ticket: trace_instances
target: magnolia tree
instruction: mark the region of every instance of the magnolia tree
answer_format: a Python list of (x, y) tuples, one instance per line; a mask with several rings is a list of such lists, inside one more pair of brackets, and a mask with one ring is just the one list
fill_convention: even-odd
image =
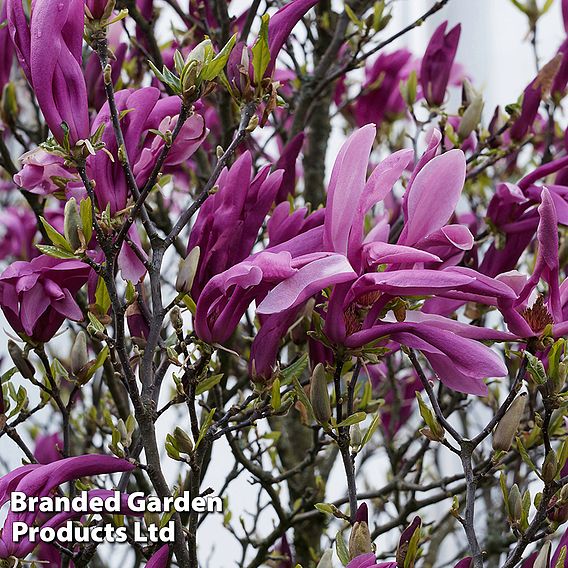
[[(568, 39), (550, 61), (543, 60), (538, 41), (542, 14), (562, 9), (568, 30), (568, 2), (513, 0), (525, 15), (537, 70), (524, 92), (501, 108), (484, 108), (483, 94), (456, 58), (461, 28), (443, 23), (435, 29), (423, 54), (392, 46), (449, 4), (441, 0), (403, 29), (391, 29), (397, 1), (253, 0), (246, 5), (218, 0), (0, 0), (0, 173), (2, 217), (0, 299), (7, 345), (0, 391), (0, 445), (1, 565), (197, 567), (207, 565), (212, 530), (221, 549), (214, 564), (223, 566), (437, 568), (560, 568), (567, 566), (568, 474), (567, 406), (568, 254), (568, 151), (562, 124), (568, 79)], [(329, 144), (332, 125), (346, 134), (341, 148)]]

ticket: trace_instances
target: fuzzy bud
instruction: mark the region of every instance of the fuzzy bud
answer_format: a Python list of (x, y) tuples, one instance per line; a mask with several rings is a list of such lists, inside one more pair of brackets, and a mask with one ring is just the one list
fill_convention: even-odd
[(358, 509), (356, 515), (354, 524), (352, 528), (349, 540), (348, 547), (350, 558), (352, 559), (360, 555), (372, 552), (372, 542), (368, 524), (368, 510), (367, 506), (364, 502)]
[(170, 320), (175, 331), (180, 332), (183, 328), (183, 321), (180, 309), (176, 306), (170, 311)]
[(199, 246), (195, 246), (189, 253), (186, 258), (180, 261), (178, 273), (176, 280), (175, 287), (179, 293), (190, 294), (194, 279), (197, 271), (200, 255), (200, 250)]
[(193, 451), (194, 447), (193, 442), (186, 432), (179, 427), (176, 427), (173, 434), (177, 446), (181, 452), (190, 455)]
[(82, 245), (78, 232), (82, 230), (82, 223), (75, 198), (71, 197), (67, 202), (64, 209), (64, 235), (66, 240), (70, 245), (73, 251), (80, 249)]
[(482, 96), (474, 90), (467, 80), (464, 84), (464, 89), (466, 92), (469, 103), (461, 119), (457, 132), (460, 140), (466, 139), (477, 127), (480, 122), (484, 104)]
[(328, 423), (331, 417), (331, 407), (329, 394), (327, 384), (327, 380), (325, 370), (323, 364), (319, 363), (315, 368), (311, 377), (310, 386), (310, 401), (312, 405), (315, 417), (320, 423), (324, 424)]
[(86, 336), (85, 331), (80, 331), (75, 338), (71, 351), (71, 369), (74, 375), (78, 375), (82, 369), (86, 366), (89, 360), (88, 355)]
[(522, 513), (522, 499), (518, 485), (514, 484), (509, 493), (508, 502), (509, 509), (510, 515), (510, 520), (513, 522), (517, 522), (520, 520)]
[(10, 340), (8, 342), (8, 351), (11, 358), (14, 364), (23, 377), (29, 379), (33, 379), (35, 371), (33, 367), (18, 345), (14, 341)]
[(543, 481), (547, 484), (551, 483), (554, 479), (556, 475), (558, 468), (558, 462), (554, 450), (550, 450), (547, 454), (544, 461), (542, 468), (542, 477)]
[(404, 529), (400, 537), (396, 555), (397, 565), (410, 568), (414, 568), (414, 564), (418, 553), (418, 547), (421, 536), (421, 517), (416, 516), (408, 527)]
[(517, 432), (525, 409), (526, 399), (526, 393), (522, 393), (516, 397), (496, 427), (493, 433), (493, 449), (496, 451), (508, 451)]

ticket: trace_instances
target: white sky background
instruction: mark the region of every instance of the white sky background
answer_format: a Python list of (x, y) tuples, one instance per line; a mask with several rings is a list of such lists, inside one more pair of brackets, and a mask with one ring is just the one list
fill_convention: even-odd
[[(534, 59), (531, 46), (526, 37), (527, 19), (507, 0), (451, 0), (446, 8), (430, 19), (422, 28), (416, 29), (390, 48), (407, 46), (417, 54), (422, 52), (434, 28), (446, 18), (452, 25), (461, 21), (462, 33), (457, 60), (464, 65), (477, 87), (483, 90), (486, 103), (485, 112), (489, 117), (496, 104), (504, 105), (514, 102), (535, 73)], [(222, 518), (218, 515), (209, 518), (199, 531), (200, 555), (203, 566), (216, 567), (232, 566), (232, 560), (240, 557), (240, 546), (220, 525)], [(551, 58), (564, 37), (559, 0), (557, 0), (549, 12), (540, 22), (538, 50), (543, 63)], [(383, 34), (385, 38), (414, 20), (431, 6), (434, 0), (398, 0), (394, 5), (392, 22)], [(220, 487), (232, 465), (232, 457), (223, 442), (218, 444), (204, 484), (216, 490)], [(251, 491), (247, 476), (243, 475), (231, 485), (230, 494), (234, 520), (249, 505), (254, 506), (255, 491)], [(15, 467), (20, 463), (21, 455), (11, 440), (5, 436), (0, 439), (0, 456)], [(339, 471), (334, 471), (329, 484), (328, 501), (343, 495), (344, 481)], [(342, 123), (338, 121), (333, 130), (328, 161), (332, 165), (339, 146), (343, 140)], [(230, 11), (236, 15), (249, 3), (242, 0), (233, 0)], [(161, 421), (158, 430), (162, 436), (173, 429), (172, 424)], [(379, 461), (370, 483), (377, 484), (382, 476)], [(6, 335), (0, 332), (0, 353), (6, 353)], [(8, 367), (7, 355), (2, 360), (2, 371)], [(440, 514), (447, 512), (447, 504), (440, 505)], [(0, 322), (3, 329), (9, 329), (3, 318)], [(267, 519), (266, 532), (270, 531), (272, 525)], [(164, 18), (164, 33), (169, 28)], [(172, 473), (177, 469), (171, 461)], [(185, 5), (188, 1), (182, 0), (181, 5)], [(165, 394), (170, 389), (166, 385)]]

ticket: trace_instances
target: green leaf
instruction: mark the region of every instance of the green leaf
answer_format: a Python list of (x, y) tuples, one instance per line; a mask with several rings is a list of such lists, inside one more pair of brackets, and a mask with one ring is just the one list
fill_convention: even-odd
[(256, 83), (260, 83), (270, 62), (270, 54), (268, 40), (268, 27), (269, 17), (266, 13), (262, 18), (261, 28), (257, 40), (252, 48), (254, 76)]
[(547, 383), (547, 377), (545, 369), (543, 363), (535, 356), (527, 351), (525, 351), (525, 356), (527, 359), (527, 369), (530, 374), (535, 382), (540, 385)]
[(96, 305), (100, 308), (102, 314), (106, 314), (111, 306), (111, 302), (107, 287), (103, 279), (104, 278), (99, 277), (98, 280), (95, 295), (95, 301)]
[(532, 460), (523, 444), (522, 440), (518, 437), (516, 437), (517, 448), (520, 455), (522, 459), (530, 468), (530, 469), (540, 477), (540, 473), (539, 473), (537, 468)]
[(363, 436), (361, 443), (361, 448), (363, 448), (370, 440), (380, 424), (381, 420), (379, 412), (377, 411), (374, 416), (372, 421), (369, 427)]
[(352, 9), (348, 4), (346, 2), (344, 8), (346, 13), (349, 18), (356, 26), (360, 28), (363, 26), (363, 22), (360, 20)]
[(107, 358), (109, 354), (109, 347), (105, 346), (99, 353), (96, 358), (94, 362), (90, 365), (85, 377), (85, 379), (81, 382), (85, 383), (89, 381), (93, 376), (98, 369), (102, 367)]
[(216, 410), (216, 408), (212, 408), (206, 417), (202, 424), (200, 429), (198, 438), (195, 444), (195, 448), (196, 450), (202, 440), (205, 436), (209, 428), (213, 421), (213, 417)]
[(282, 378), (281, 384), (285, 385), (300, 377), (306, 368), (308, 364), (308, 355), (304, 353), (293, 363), (284, 369), (280, 371)]
[(74, 254), (58, 247), (54, 246), (37, 244), (36, 247), (42, 253), (55, 258), (62, 259), (71, 259), (78, 258)]
[(280, 387), (281, 389), (280, 381), (277, 377), (272, 384), (271, 393), (271, 404), (274, 410), (277, 411), (281, 408), (281, 400)]
[(295, 393), (300, 401), (305, 407), (309, 417), (309, 420), (312, 421), (315, 419), (311, 403), (304, 390), (299, 382), (297, 378), (293, 377), (292, 383), (294, 388)]
[(341, 531), (339, 531), (336, 536), (336, 549), (337, 555), (343, 565), (346, 566), (350, 560), (350, 556)]
[(209, 81), (216, 79), (224, 68), (227, 62), (231, 52), (236, 42), (236, 34), (234, 34), (223, 48), (207, 65), (202, 72), (200, 77), (202, 80)]
[(220, 382), (224, 375), (223, 373), (219, 374), (215, 374), (199, 382), (196, 389), (196, 395), (202, 394), (208, 391)]
[(337, 425), (337, 428), (345, 427), (360, 423), (360, 422), (364, 421), (367, 415), (365, 412), (356, 412), (347, 418)]
[(54, 246), (62, 249), (72, 254), (73, 251), (63, 235), (59, 234), (54, 227), (53, 227), (42, 217), (39, 218), (45, 230), (47, 235), (51, 241)]
[(565, 544), (561, 549), (558, 559), (554, 567), (555, 568), (564, 568), (565, 566), (565, 562), (567, 554), (567, 548)]
[(85, 238), (85, 242), (88, 244), (91, 239), (93, 230), (92, 204), (90, 199), (88, 196), (86, 199), (82, 199), (80, 203), (80, 215), (82, 223), (82, 230)]

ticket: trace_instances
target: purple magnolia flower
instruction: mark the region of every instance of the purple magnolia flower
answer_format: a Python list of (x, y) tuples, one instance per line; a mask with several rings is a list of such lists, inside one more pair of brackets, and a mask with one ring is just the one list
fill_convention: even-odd
[[(475, 331), (468, 325), (424, 315), (398, 322), (382, 315), (397, 297), (431, 295), (454, 298), (454, 294), (495, 305), (498, 298), (516, 298), (514, 292), (506, 285), (465, 268), (422, 268), (426, 263), (434, 266), (473, 242), (467, 228), (446, 225), (459, 199), (465, 176), (465, 157), (459, 149), (434, 157), (441, 135), (431, 138), (428, 149), (415, 168), (408, 185), (404, 204), (405, 224), (397, 244), (387, 243), (388, 226), (379, 225), (367, 235), (363, 235), (364, 219), (368, 210), (387, 195), (410, 161), (412, 152), (408, 150), (397, 152), (382, 162), (366, 181), (368, 159), (375, 136), (375, 127), (369, 124), (351, 136), (339, 153), (330, 180), (324, 223), (254, 255), (211, 279), (205, 287), (197, 304), (195, 327), (200, 337), (209, 342), (223, 342), (230, 336), (249, 304), (254, 300), (263, 325), (274, 333), (259, 333), (251, 351), (252, 374), (266, 368), (269, 354), (277, 354), (277, 346), (293, 315), (306, 301), (326, 288), (334, 287), (323, 316), (328, 340), (339, 346), (358, 348), (379, 338), (420, 349), (426, 356), (442, 380), (454, 389), (477, 394), (486, 394), (483, 377), (506, 375), (506, 368), (498, 356), (476, 339), (504, 339), (503, 335), (487, 330)], [(439, 247), (444, 256), (440, 257), (427, 250), (433, 246)], [(257, 365), (256, 354), (263, 351), (263, 365)], [(375, 272), (379, 265), (387, 266), (384, 272)]]
[[(61, 484), (84, 477), (112, 473), (131, 471), (135, 466), (128, 461), (109, 456), (90, 454), (63, 459), (46, 465), (34, 464), (23, 466), (12, 471), (0, 479), (0, 507), (9, 500), (11, 492), (18, 491), (30, 496), (45, 497)], [(0, 559), (9, 557), (24, 558), (36, 547), (36, 543), (32, 543), (26, 538), (16, 543), (12, 537), (13, 525), (16, 522), (25, 522), (29, 527), (37, 520), (39, 513), (35, 512), (14, 513), (10, 511), (7, 516), (0, 537)], [(82, 515), (71, 511), (56, 514), (45, 522), (43, 526), (48, 526), (56, 529), (67, 521)], [(112, 492), (104, 490), (93, 490), (88, 492), (88, 501), (95, 497), (105, 498), (111, 496)], [(132, 513), (127, 506), (127, 495), (123, 495), (121, 502), (121, 513)]]
[(67, 125), (71, 145), (89, 136), (89, 122), (86, 87), (82, 67), (82, 43), (84, 23), (84, 0), (72, 0), (54, 3), (47, 0), (36, 0), (32, 5), (30, 22), (28, 23), (21, 0), (7, 0), (7, 11), (8, 27), (21, 66), (29, 82), (32, 86), (46, 121), (55, 138), (62, 144), (65, 134), (63, 123)]
[(397, 115), (405, 111), (406, 106), (400, 91), (400, 82), (408, 77), (416, 63), (408, 50), (401, 49), (391, 53), (380, 55), (371, 66), (366, 68), (365, 75), (365, 81), (362, 87), (362, 94), (358, 96), (351, 108), (358, 127), (370, 123), (381, 124), (385, 118)]
[(21, 260), (30, 260), (38, 255), (38, 251), (34, 244), (35, 237), (37, 232), (37, 221), (33, 213), (30, 209), (23, 207), (8, 207), (0, 211), (0, 223), (4, 228), (4, 233), (0, 240), (0, 259)]
[(50, 435), (39, 435), (35, 440), (35, 446), (34, 455), (39, 464), (49, 464), (62, 459), (61, 450), (63, 447), (63, 441), (58, 433), (54, 433)]
[[(0, 96), (5, 85), (9, 82), (12, 66), (14, 51), (8, 28), (6, 27), (0, 29)], [(0, 25), (7, 19), (7, 0), (0, 0)]]
[(443, 103), (452, 67), (456, 54), (461, 31), (461, 25), (457, 25), (446, 34), (447, 21), (441, 24), (434, 32), (427, 47), (423, 57), (420, 71), (420, 83), (422, 87), (423, 94), (429, 104), (433, 106), (439, 106)]
[(188, 253), (196, 246), (200, 247), (200, 260), (192, 289), (192, 297), (197, 300), (208, 280), (243, 260), (249, 255), (255, 242), (260, 228), (276, 196), (282, 181), (283, 171), (270, 174), (270, 166), (265, 166), (251, 181), (252, 163), (251, 154), (247, 151), (237, 159), (230, 169), (225, 169), (221, 174), (217, 183), (219, 190), (206, 200), (191, 231), (188, 247)]
[(470, 557), (466, 557), (458, 562), (455, 566), (454, 568), (472, 568), (473, 562), (472, 558)]
[(73, 260), (61, 260), (42, 255), (29, 262), (19, 261), (12, 264), (0, 275), (0, 306), (8, 322), (17, 333), (26, 336), (35, 341), (44, 342), (52, 338), (66, 318), (76, 321), (83, 320), (83, 314), (74, 297), (82, 286), (87, 282), (91, 269), (82, 262)]
[(165, 568), (168, 566), (169, 554), (169, 545), (163, 545), (151, 556), (146, 565), (146, 568)]

